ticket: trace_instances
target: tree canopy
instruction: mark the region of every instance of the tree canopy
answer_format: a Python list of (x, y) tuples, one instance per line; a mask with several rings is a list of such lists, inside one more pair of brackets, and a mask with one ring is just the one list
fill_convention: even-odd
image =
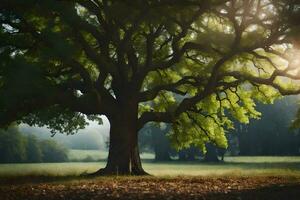
[(39, 125), (47, 125), (50, 129), (71, 133), (86, 125), (86, 117), (97, 120), (99, 115), (107, 116), (111, 124), (111, 146), (119, 146), (120, 140), (123, 146), (117, 151), (111, 150), (110, 155), (114, 157), (121, 152), (127, 152), (126, 161), (140, 162), (128, 155), (135, 155), (137, 150), (128, 150), (124, 147), (136, 148), (136, 132), (149, 122), (163, 122), (173, 124), (169, 136), (173, 144), (179, 149), (194, 145), (204, 150), (206, 142), (212, 142), (222, 147), (226, 147), (225, 131), (233, 128), (233, 119), (243, 123), (248, 123), (250, 118), (259, 118), (260, 114), (255, 108), (256, 102), (269, 103), (282, 95), (298, 94), (300, 90), (298, 85), (299, 75), (300, 52), (297, 48), (297, 25), (296, 20), (299, 7), (296, 1), (264, 0), (232, 0), (224, 1), (212, 0), (208, 1), (200, 0), (113, 0), (2, 0), (0, 7), (0, 39), (1, 43), (0, 56), (0, 122), (4, 125), (16, 120)]

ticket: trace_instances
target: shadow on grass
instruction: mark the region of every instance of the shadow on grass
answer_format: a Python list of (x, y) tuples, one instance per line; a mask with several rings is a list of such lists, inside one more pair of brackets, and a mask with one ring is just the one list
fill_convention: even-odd
[(271, 186), (253, 189), (249, 189), (232, 191), (227, 193), (210, 193), (206, 195), (205, 194), (203, 199), (209, 200), (211, 199), (215, 199), (238, 200), (288, 200), (299, 200), (300, 198), (300, 185), (298, 184), (290, 184), (292, 185), (276, 186)]
[(31, 184), (50, 183), (54, 183), (77, 180), (83, 180), (92, 179), (92, 177), (82, 176), (57, 176), (47, 175), (43, 176), (37, 175), (28, 175), (24, 176), (4, 176), (0, 177), (0, 186), (3, 185), (18, 185)]

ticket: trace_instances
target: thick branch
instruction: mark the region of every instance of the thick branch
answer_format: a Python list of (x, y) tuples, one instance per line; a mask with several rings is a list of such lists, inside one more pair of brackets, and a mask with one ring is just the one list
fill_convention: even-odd
[(163, 85), (160, 85), (139, 94), (139, 102), (143, 102), (152, 100), (162, 91), (170, 91), (176, 94), (183, 95), (183, 96), (186, 95), (186, 92), (181, 91), (176, 87), (182, 86), (186, 84), (197, 87), (203, 84), (202, 80), (200, 78), (191, 76), (186, 76), (176, 82)]

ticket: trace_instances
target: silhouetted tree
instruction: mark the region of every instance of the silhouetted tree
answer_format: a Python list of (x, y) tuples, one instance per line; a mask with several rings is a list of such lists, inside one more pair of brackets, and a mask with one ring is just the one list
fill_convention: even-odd
[(159, 127), (153, 124), (148, 124), (150, 125), (147, 125), (142, 129), (140, 134), (142, 135), (141, 140), (142, 138), (142, 146), (148, 146), (148, 148), (153, 150), (155, 155), (155, 161), (167, 161), (171, 160), (170, 155), (171, 148), (170, 143), (166, 135), (169, 131), (170, 127), (164, 125), (164, 127)]
[(66, 162), (68, 159), (67, 149), (52, 140), (42, 140), (40, 144), (42, 153), (43, 155), (43, 161), (46, 162)]
[(218, 150), (216, 146), (214, 144), (208, 143), (206, 146), (207, 151), (205, 155), (204, 156), (204, 161), (209, 162), (217, 162), (219, 161), (218, 154)]

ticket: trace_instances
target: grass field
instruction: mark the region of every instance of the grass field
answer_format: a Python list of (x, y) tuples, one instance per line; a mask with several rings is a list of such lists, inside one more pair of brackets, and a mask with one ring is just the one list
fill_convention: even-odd
[(101, 161), (97, 162), (46, 163), (40, 164), (0, 164), (0, 200), (38, 200), (42, 199), (47, 200), (81, 200), (90, 199), (125, 200), (135, 199), (140, 200), (152, 200), (156, 199), (165, 200), (188, 200), (203, 199), (207, 200), (240, 199), (246, 200), (261, 199), (271, 199), (269, 200), (281, 199), (298, 200), (300, 195), (300, 157), (225, 157), (225, 162), (216, 164), (210, 163), (203, 163), (199, 161), (191, 162), (174, 162), (156, 163), (152, 161), (153, 155), (149, 154), (142, 155), (143, 159), (143, 165), (146, 171), (157, 176), (147, 177), (98, 177), (94, 178), (88, 177), (78, 177), (77, 175), (94, 172), (100, 168), (105, 166), (105, 154), (94, 151), (73, 151), (69, 154), (76, 160), (84, 159), (88, 156)]
[[(151, 174), (159, 176), (176, 176), (180, 175), (197, 176), (250, 176), (259, 175), (282, 176), (300, 176), (300, 157), (225, 157), (225, 163), (203, 163), (199, 161), (191, 162), (180, 162), (174, 161), (161, 163), (157, 163), (148, 159), (152, 156), (146, 154), (144, 158), (146, 158), (143, 163), (145, 170)], [(90, 162), (86, 163), (82, 162), (58, 163), (27, 164), (0, 164), (0, 177), (6, 176), (26, 176), (30, 175), (39, 176), (71, 176), (94, 172), (98, 169), (105, 166), (105, 161), (101, 161), (97, 162)], [(80, 156), (85, 155), (82, 151)], [(80, 157), (78, 153), (76, 157)], [(85, 152), (86, 155), (89, 152)]]

